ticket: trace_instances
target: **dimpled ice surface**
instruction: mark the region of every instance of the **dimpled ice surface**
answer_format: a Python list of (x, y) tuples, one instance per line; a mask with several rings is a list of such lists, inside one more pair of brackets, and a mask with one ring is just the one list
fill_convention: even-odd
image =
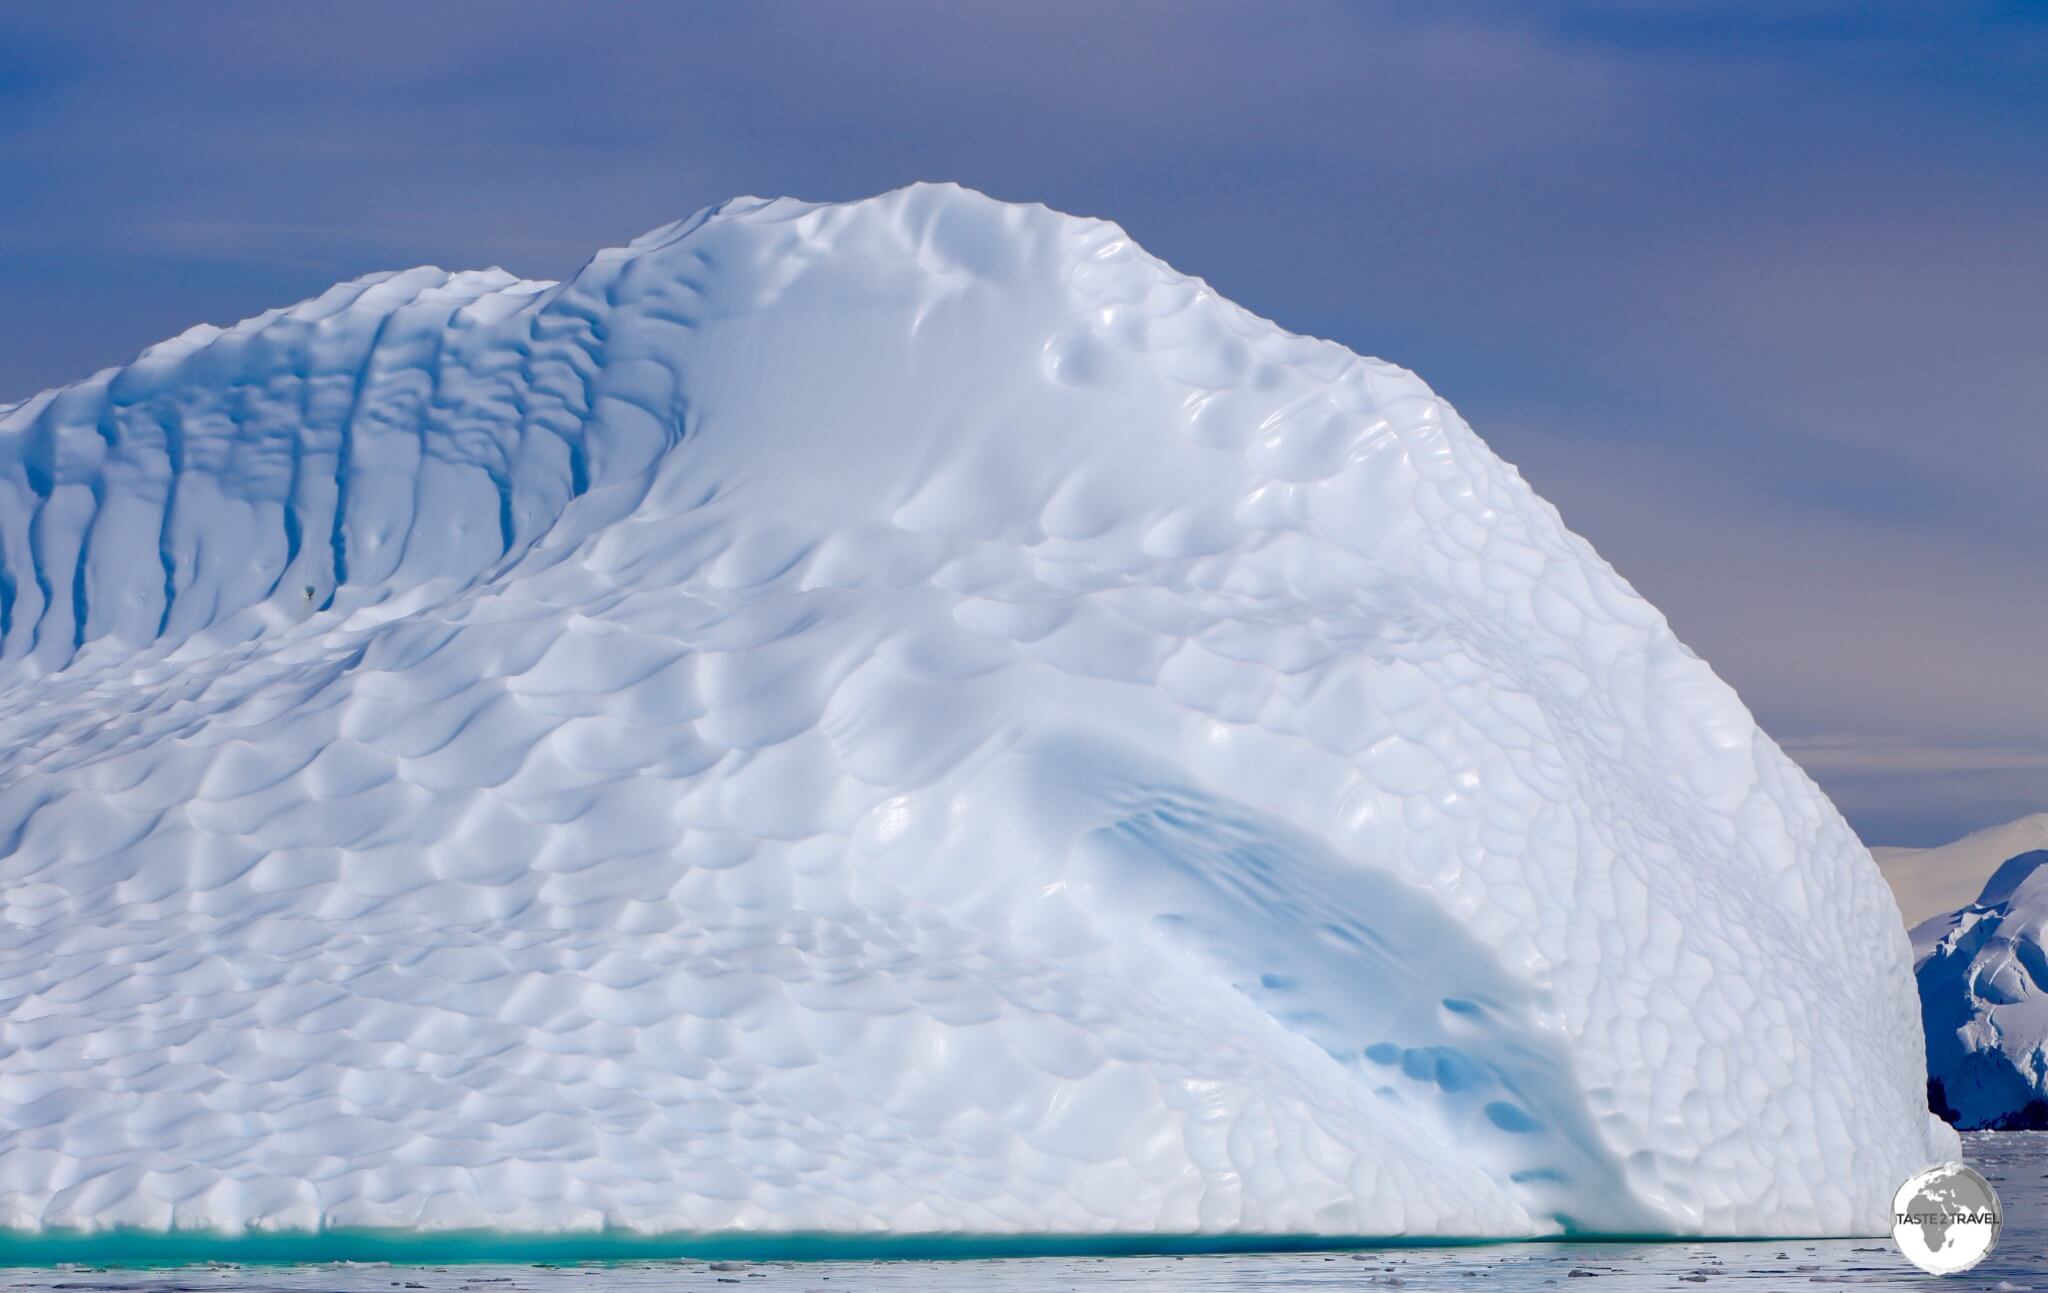
[(0, 412), (0, 1228), (114, 1227), (1412, 1235), (1883, 1233), (1897, 1183), (1956, 1145), (1930, 1116), (1907, 940), (1879, 873), (1834, 809), (1665, 623), (1412, 373), (1274, 327), (1145, 254), (1117, 227), (936, 185), (842, 206), (739, 199), (599, 256), (562, 285), (428, 269), (368, 277), (228, 329), (197, 328), (121, 367)]

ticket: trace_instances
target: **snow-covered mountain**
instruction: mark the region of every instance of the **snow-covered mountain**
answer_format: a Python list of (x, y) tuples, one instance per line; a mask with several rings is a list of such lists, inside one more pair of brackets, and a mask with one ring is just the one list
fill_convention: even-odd
[(1971, 904), (1997, 869), (2019, 854), (2048, 848), (2048, 811), (1977, 831), (1951, 843), (1931, 848), (1874, 847), (1871, 851), (1898, 902), (1908, 928)]
[(0, 412), (0, 1226), (67, 1226), (1409, 1234), (1879, 1232), (1897, 1183), (1957, 1144), (1930, 1115), (1906, 936), (1878, 872), (1834, 809), (1665, 623), (1413, 374), (1274, 327), (1143, 253), (1115, 226), (922, 185), (848, 206), (740, 199), (603, 254), (563, 285), (427, 270), (370, 277), (226, 330), (200, 328), (92, 379)]
[[(1962, 1128), (2048, 1128), (2048, 949), (2048, 848), (2032, 848), (2008, 857), (1989, 873), (1973, 903), (1918, 923), (1911, 932), (1927, 1042), (1931, 1105)], [(1949, 850), (1987, 839), (2026, 843), (2032, 827), (2048, 821), (2048, 815), (2036, 815), (2005, 827), (1976, 833)]]

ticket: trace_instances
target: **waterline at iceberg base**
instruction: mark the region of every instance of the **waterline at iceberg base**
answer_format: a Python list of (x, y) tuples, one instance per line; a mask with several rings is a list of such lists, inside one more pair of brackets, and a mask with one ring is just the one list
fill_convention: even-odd
[[(1298, 1237), (1293, 1248), (1247, 1236), (1128, 1236), (1116, 1242), (1064, 1236), (951, 1237), (810, 1236), (801, 1247), (730, 1234), (689, 1247), (611, 1242), (606, 1236), (542, 1236), (434, 1235), (417, 1232), (337, 1261), (316, 1258), (331, 1234), (274, 1236), (265, 1250), (205, 1233), (128, 1231), (67, 1241), (51, 1234), (0, 1239), (0, 1289), (10, 1293), (165, 1293), (166, 1266), (178, 1266), (176, 1285), (235, 1293), (324, 1293), (404, 1287), (446, 1293), (492, 1288), (508, 1293), (550, 1293), (601, 1277), (608, 1289), (673, 1291), (677, 1280), (746, 1281), (757, 1290), (847, 1288), (868, 1293), (938, 1288), (986, 1293), (1046, 1293), (1109, 1280), (1135, 1286), (1199, 1290), (1332, 1289), (1401, 1283), (1426, 1288), (1474, 1279), (1505, 1293), (1553, 1289), (1574, 1270), (1605, 1279), (1600, 1289), (1656, 1293), (1684, 1284), (1735, 1281), (1775, 1288), (1847, 1281), (1866, 1289), (1921, 1289), (1926, 1279), (1889, 1239), (1702, 1239), (1378, 1242), (1357, 1248), (1336, 1237)], [(2006, 1209), (2002, 1239), (1985, 1263), (1971, 1272), (1979, 1286), (2029, 1286), (2048, 1235), (2048, 1193), (2039, 1167), (2048, 1132), (1970, 1132), (1963, 1135), (1964, 1157), (1993, 1183)]]
[(1117, 226), (921, 185), (845, 206), (739, 199), (599, 256), (562, 285), (425, 269), (367, 278), (226, 330), (199, 328), (87, 381), (0, 411), (0, 1226), (14, 1236), (105, 1230), (869, 1236), (1503, 1237), (1881, 1234), (1897, 1183), (1958, 1144), (1931, 1116), (1907, 940), (1878, 871), (1832, 806), (1651, 609), (1413, 374), (1274, 327), (1142, 253)]
[(81, 1266), (100, 1268), (192, 1265), (371, 1264), (415, 1267), (700, 1261), (779, 1262), (944, 1262), (1010, 1260), (1052, 1257), (1089, 1258), (1486, 1247), (1514, 1240), (1342, 1235), (1112, 1233), (1108, 1234), (815, 1232), (793, 1233), (730, 1231), (699, 1233), (428, 1231), (388, 1228), (223, 1232), (124, 1228), (109, 1231), (51, 1230), (0, 1233), (0, 1269)]

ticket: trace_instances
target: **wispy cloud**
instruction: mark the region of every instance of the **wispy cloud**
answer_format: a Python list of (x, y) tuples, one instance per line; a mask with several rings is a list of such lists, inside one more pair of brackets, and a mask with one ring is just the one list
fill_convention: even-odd
[(1849, 776), (1872, 773), (1917, 774), (2031, 771), (2048, 774), (2048, 741), (2037, 747), (1934, 745), (1881, 736), (1835, 735), (1794, 738), (1784, 748), (1814, 776)]

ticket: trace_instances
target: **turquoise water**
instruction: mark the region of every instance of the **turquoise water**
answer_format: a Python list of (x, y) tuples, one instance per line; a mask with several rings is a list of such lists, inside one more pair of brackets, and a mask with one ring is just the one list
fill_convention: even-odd
[[(0, 1263), (38, 1262), (0, 1270), (0, 1291), (27, 1293), (207, 1293), (425, 1290), (429, 1293), (570, 1293), (571, 1289), (708, 1290), (731, 1284), (766, 1293), (837, 1293), (921, 1289), (1027, 1293), (1101, 1286), (1167, 1290), (1304, 1290), (1375, 1288), (1530, 1290), (1563, 1287), (1620, 1291), (1726, 1286), (1779, 1289), (1848, 1283), (1867, 1289), (1927, 1289), (1929, 1278), (1910, 1268), (1888, 1240), (1490, 1244), (1329, 1250), (1327, 1240), (1301, 1240), (1298, 1251), (1230, 1251), (1216, 1240), (1110, 1239), (1090, 1242), (1013, 1240), (848, 1240), (842, 1236), (785, 1236), (763, 1251), (760, 1240), (567, 1237), (515, 1239), (482, 1235), (405, 1238), (365, 1231), (321, 1236), (199, 1237), (136, 1236), (0, 1239)], [(1969, 1134), (1965, 1155), (1999, 1190), (2007, 1218), (1999, 1246), (1981, 1267), (1938, 1286), (1949, 1289), (2048, 1289), (2048, 1132)]]
[(1126, 1235), (1041, 1237), (1032, 1235), (942, 1236), (851, 1235), (818, 1233), (641, 1236), (616, 1234), (517, 1235), (455, 1231), (425, 1235), (346, 1229), (313, 1234), (259, 1234), (230, 1238), (202, 1233), (117, 1232), (112, 1234), (0, 1232), (0, 1268), (79, 1266), (348, 1263), (378, 1263), (424, 1266), (493, 1264), (610, 1264), (687, 1259), (779, 1263), (918, 1261), (949, 1262), (1051, 1257), (1082, 1258), (1203, 1255), (1431, 1247), (1470, 1247), (1472, 1243), (1326, 1236), (1192, 1236)]

